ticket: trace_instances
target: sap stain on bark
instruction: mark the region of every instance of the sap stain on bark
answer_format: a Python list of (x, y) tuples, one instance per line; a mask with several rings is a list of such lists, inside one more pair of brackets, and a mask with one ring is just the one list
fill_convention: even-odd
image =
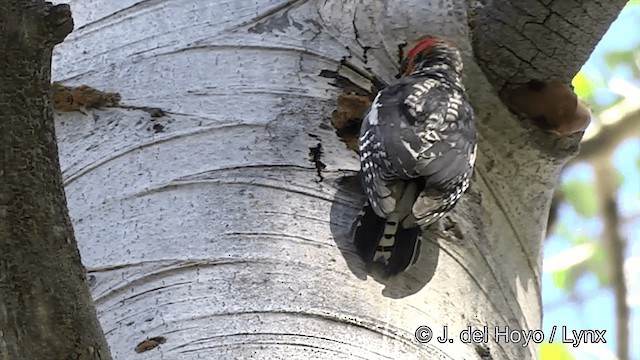
[[(323, 154), (322, 145), (319, 141), (317, 145), (309, 148), (309, 159), (314, 165), (316, 169), (319, 180), (318, 182), (322, 182), (324, 179), (322, 175), (322, 171), (326, 168), (326, 164), (322, 162), (321, 158)], [(309, 136), (315, 139), (319, 138), (318, 136), (313, 134), (309, 134)]]
[(491, 360), (493, 359), (490, 353), (490, 349), (485, 345), (481, 345), (475, 344), (477, 345), (474, 345), (476, 353), (477, 353), (482, 360)]
[(160, 345), (165, 343), (167, 339), (166, 338), (162, 336), (158, 336), (158, 337), (149, 338), (141, 342), (136, 346), (135, 350), (138, 354), (139, 353), (145, 352), (153, 349)]
[(65, 112), (75, 111), (79, 111), (84, 113), (82, 109), (99, 109), (105, 107), (117, 107), (126, 109), (141, 110), (149, 113), (152, 118), (157, 118), (166, 116), (166, 114), (162, 109), (153, 107), (126, 105), (120, 104), (121, 96), (118, 92), (108, 92), (102, 91), (87, 85), (82, 85), (75, 87), (71, 86), (67, 86), (57, 82), (53, 82), (51, 86), (51, 96), (54, 110)]
[[(370, 68), (361, 69), (354, 65), (349, 63), (348, 58), (344, 56), (336, 70), (321, 70), (318, 76), (334, 80), (329, 84), (343, 90), (343, 92), (338, 98), (338, 103), (336, 108), (333, 112), (331, 122), (336, 131), (336, 133), (346, 145), (348, 149), (358, 152), (358, 140), (361, 123), (373, 100), (378, 91), (389, 85), (371, 73)], [(366, 53), (367, 48), (363, 47)]]
[(338, 104), (332, 115), (331, 123), (336, 130), (336, 133), (346, 145), (348, 149), (358, 152), (358, 140), (361, 123), (367, 111), (371, 104), (369, 97), (355, 94), (341, 94), (338, 99)]
[(55, 82), (51, 85), (51, 96), (54, 109), (60, 111), (81, 111), (82, 108), (90, 108), (113, 107), (118, 106), (121, 99), (120, 94), (113, 92), (105, 92), (86, 85), (71, 87)]
[(149, 107), (137, 107), (121, 106), (125, 108), (130, 108), (144, 111), (148, 113), (152, 118), (158, 118), (166, 116), (166, 114), (163, 110), (159, 108)]
[(153, 125), (152, 128), (156, 134), (157, 133), (164, 132), (164, 128), (166, 128), (161, 124), (157, 123)]
[(158, 108), (153, 108), (145, 107), (143, 108), (135, 108), (147, 112), (150, 116), (149, 122), (150, 121), (152, 125), (146, 129), (149, 131), (153, 131), (155, 133), (160, 133), (165, 132), (165, 130), (168, 124), (173, 122), (172, 118), (165, 119), (166, 126), (158, 122), (159, 118), (166, 116), (166, 113), (162, 110)]

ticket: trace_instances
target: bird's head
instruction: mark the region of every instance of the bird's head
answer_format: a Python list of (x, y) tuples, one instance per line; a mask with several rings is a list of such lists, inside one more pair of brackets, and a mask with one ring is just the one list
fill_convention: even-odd
[(446, 40), (431, 36), (426, 36), (419, 41), (407, 53), (401, 65), (400, 72), (401, 76), (406, 76), (421, 70), (426, 67), (447, 67), (458, 73), (462, 72), (462, 62), (460, 53), (458, 49)]

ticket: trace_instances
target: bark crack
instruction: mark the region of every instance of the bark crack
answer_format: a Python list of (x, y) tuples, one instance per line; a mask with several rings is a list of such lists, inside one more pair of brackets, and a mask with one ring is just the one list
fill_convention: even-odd
[[(481, 67), (496, 89), (501, 89), (512, 81), (520, 83), (547, 75), (547, 79), (554, 78), (567, 84), (586, 60), (597, 43), (625, 4), (627, 0), (612, 0), (605, 8), (595, 2), (581, 2), (572, 6), (566, 3), (552, 2), (547, 3), (537, 0), (524, 0), (522, 1), (511, 1), (489, 2), (484, 6), (475, 8), (477, 13), (473, 20), (472, 36), (474, 49)], [(512, 76), (502, 64), (509, 60), (501, 59), (499, 49), (508, 43), (510, 53), (518, 59), (529, 57), (522, 55), (530, 52), (530, 44), (517, 40), (523, 35), (544, 52), (545, 56), (539, 58), (538, 63), (524, 62), (515, 66), (520, 69), (517, 76)], [(533, 24), (544, 27), (545, 31), (525, 31)], [(563, 41), (572, 45), (561, 47)], [(585, 32), (587, 22), (590, 32)], [(585, 14), (593, 22), (586, 21)], [(539, 68), (541, 64), (545, 64), (544, 69)], [(511, 29), (522, 29), (515, 32)], [(585, 27), (578, 26), (585, 23)]]
[(353, 11), (352, 24), (354, 31), (354, 37), (359, 46), (363, 49), (363, 62), (366, 64), (368, 60), (367, 57), (367, 53), (370, 48), (369, 46), (364, 45), (361, 41), (358, 28), (356, 24), (357, 12), (357, 8)]
[(313, 163), (316, 170), (317, 175), (318, 179), (317, 182), (322, 182), (324, 179), (322, 172), (326, 167), (326, 165), (321, 159), (324, 154), (321, 143), (318, 136), (313, 134), (309, 134), (309, 136), (317, 140), (318, 140), (317, 144), (309, 148), (309, 160)]

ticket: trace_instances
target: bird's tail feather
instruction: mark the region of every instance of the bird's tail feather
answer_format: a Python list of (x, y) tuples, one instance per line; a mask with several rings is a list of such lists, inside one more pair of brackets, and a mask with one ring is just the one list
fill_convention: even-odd
[(360, 255), (367, 264), (382, 260), (385, 265), (385, 272), (389, 275), (395, 275), (403, 271), (416, 261), (419, 254), (420, 242), (418, 237), (420, 233), (420, 227), (404, 228), (401, 223), (401, 220), (391, 216), (386, 220), (376, 215), (371, 205), (368, 202), (356, 219), (353, 226), (352, 231), (355, 246)]
[(419, 256), (420, 248), (421, 243), (419, 237), (421, 231), (419, 227), (415, 227), (406, 229), (399, 225), (395, 236), (396, 244), (391, 251), (391, 255), (385, 267), (386, 274), (395, 275), (407, 269), (408, 267), (416, 262)]
[(367, 264), (372, 263), (380, 240), (383, 235), (385, 227), (385, 219), (376, 215), (371, 205), (367, 202), (358, 216), (355, 221), (352, 230), (352, 234), (356, 248), (359, 254)]

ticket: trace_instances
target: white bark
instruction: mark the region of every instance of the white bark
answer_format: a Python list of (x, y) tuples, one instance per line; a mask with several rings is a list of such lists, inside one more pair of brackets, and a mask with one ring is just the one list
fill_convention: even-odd
[[(69, 206), (84, 263), (94, 280), (92, 291), (101, 321), (115, 359), (357, 358), (368, 359), (474, 359), (487, 350), (495, 360), (535, 358), (535, 346), (489, 342), (484, 350), (460, 342), (456, 335), (466, 327), (499, 326), (528, 330), (540, 328), (539, 249), (557, 168), (562, 162), (526, 144), (531, 135), (514, 122), (470, 57), (464, 0), (319, 1), (71, 0), (76, 28), (54, 55), (54, 79), (69, 85), (85, 84), (122, 95), (124, 104), (162, 108), (168, 115), (154, 120), (144, 111), (112, 108), (57, 116), (57, 134)], [(443, 35), (460, 45), (467, 53), (467, 83), (478, 113), (481, 140), (475, 184), (452, 217), (461, 236), (423, 242), (421, 261), (407, 274), (389, 279), (368, 277), (346, 234), (362, 199), (344, 186), (343, 177), (357, 174), (357, 155), (346, 149), (331, 129), (330, 118), (342, 89), (331, 85), (332, 79), (320, 76), (322, 71), (336, 71), (342, 59), (389, 82), (397, 70), (397, 45), (425, 34)], [(438, 329), (447, 324), (455, 342), (421, 344), (414, 340), (414, 331), (422, 324)], [(136, 355), (134, 349), (144, 338), (163, 336), (168, 340), (156, 348)], [(320, 142), (325, 169), (320, 180), (308, 152)], [(344, 71), (355, 83), (367, 84), (366, 78)]]

